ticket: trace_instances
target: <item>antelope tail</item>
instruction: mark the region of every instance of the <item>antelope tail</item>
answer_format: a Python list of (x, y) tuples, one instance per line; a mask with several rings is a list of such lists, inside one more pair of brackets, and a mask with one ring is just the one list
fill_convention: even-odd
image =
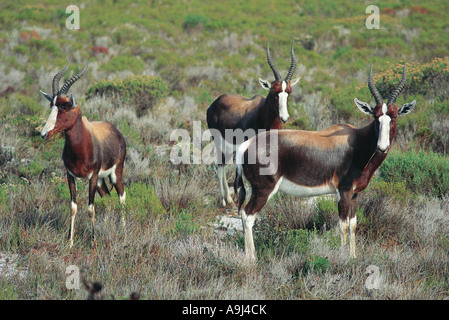
[(234, 201), (237, 205), (238, 207), (239, 212), (245, 200), (246, 195), (246, 191), (244, 186), (242, 174), (242, 165), (238, 163), (236, 170), (236, 177), (234, 183)]
[(236, 177), (234, 181), (234, 203), (236, 203), (239, 211), (244, 203), (245, 202), (246, 192), (243, 181), (243, 170), (244, 156), (249, 146), (252, 139), (249, 139), (240, 145), (237, 150), (236, 155), (236, 165), (237, 163), (236, 172)]

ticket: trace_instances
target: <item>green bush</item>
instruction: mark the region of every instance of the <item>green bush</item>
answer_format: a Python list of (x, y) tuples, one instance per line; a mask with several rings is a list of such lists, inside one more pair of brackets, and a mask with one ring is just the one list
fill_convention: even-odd
[(302, 114), (299, 116), (291, 122), (289, 122), (282, 127), (285, 129), (304, 130), (311, 130), (313, 129), (313, 125), (312, 125), (310, 120), (306, 115)]
[(202, 14), (188, 14), (185, 19), (183, 24), (183, 28), (186, 30), (195, 28), (201, 26), (205, 27), (208, 23), (208, 19)]
[[(446, 100), (449, 92), (449, 57), (443, 58), (434, 58), (431, 62), (423, 64), (413, 64), (407, 63), (407, 69), (406, 73), (407, 79), (407, 83), (403, 90), (402, 94), (405, 96), (412, 95), (422, 95), (429, 98), (437, 98), (441, 100)], [(374, 83), (383, 97), (387, 97), (397, 86), (402, 76), (403, 64), (391, 65), (387, 62), (387, 66), (383, 72), (373, 76)]]
[[(126, 191), (126, 203), (125, 207), (127, 214), (136, 217), (140, 221), (144, 221), (148, 215), (156, 216), (165, 214), (166, 212), (159, 198), (156, 194), (153, 186), (142, 183), (133, 183)], [(118, 200), (114, 199), (119, 207), (120, 206)]]
[(168, 92), (168, 86), (160, 77), (152, 76), (143, 76), (139, 75), (120, 79), (119, 77), (113, 80), (101, 80), (96, 82), (87, 89), (86, 95), (87, 99), (91, 98), (96, 95), (112, 97), (118, 98), (127, 103), (132, 103), (136, 105), (136, 111), (140, 117), (146, 109), (152, 109), (158, 100), (166, 96)]
[(329, 262), (327, 258), (322, 257), (315, 255), (311, 255), (307, 257), (305, 264), (304, 270), (304, 274), (311, 272), (320, 273), (324, 273), (327, 269), (329, 266)]
[(298, 229), (294, 229), (290, 230), (287, 230), (285, 234), (286, 237), (284, 245), (289, 251), (295, 251), (300, 254), (304, 254), (304, 253), (308, 252), (309, 248), (310, 240), (310, 234), (308, 230)]
[(362, 114), (358, 109), (354, 103), (354, 98), (356, 97), (361, 100), (365, 101), (363, 97), (365, 97), (365, 90), (354, 89), (353, 86), (347, 86), (342, 88), (337, 88), (330, 92), (330, 101), (333, 106), (331, 110), (333, 119), (340, 122), (349, 122), (351, 118), (360, 117)]
[(392, 152), (386, 159), (380, 168), (381, 177), (385, 182), (404, 183), (407, 188), (419, 194), (425, 194), (438, 197), (441, 197), (448, 194), (449, 190), (449, 159), (432, 151), (428, 152), (411, 150), (406, 152)]
[(119, 71), (130, 71), (136, 74), (140, 74), (144, 69), (145, 65), (143, 61), (133, 56), (125, 55), (119, 55), (112, 58), (106, 63), (101, 65), (100, 69), (106, 71), (114, 72)]
[(193, 213), (187, 210), (182, 209), (174, 214), (172, 216), (174, 220), (169, 228), (168, 226), (167, 233), (174, 236), (181, 237), (187, 236), (192, 234), (200, 229), (200, 225), (197, 218), (194, 217)]
[(43, 110), (44, 110), (44, 106), (43, 105), (47, 106), (47, 104), (46, 103), (42, 104), (41, 101), (29, 96), (27, 96), (20, 94), (16, 94), (16, 98), (18, 103), (19, 108), (18, 110), (20, 114), (25, 115), (41, 115)]
[(319, 229), (324, 228), (328, 229), (332, 226), (332, 221), (336, 219), (338, 215), (338, 207), (335, 199), (319, 198), (316, 204), (316, 213), (313, 219), (314, 228)]

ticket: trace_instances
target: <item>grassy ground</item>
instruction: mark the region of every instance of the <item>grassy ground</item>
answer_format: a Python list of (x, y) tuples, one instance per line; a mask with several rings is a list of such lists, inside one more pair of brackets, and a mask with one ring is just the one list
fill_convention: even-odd
[[(25, 278), (0, 275), (0, 299), (85, 299), (87, 291), (66, 289), (66, 267), (76, 265), (87, 283), (102, 283), (101, 298), (127, 298), (135, 291), (144, 299), (446, 299), (449, 294), (449, 233), (448, 162), (449, 126), (448, 89), (449, 71), (449, 4), (445, 1), (380, 1), (380, 30), (365, 28), (367, 4), (348, 1), (281, 1), (265, 3), (258, 1), (226, 1), (211, 5), (198, 1), (104, 1), (79, 3), (81, 30), (67, 30), (65, 6), (56, 1), (4, 1), (0, 6), (0, 251), (18, 255), (18, 268), (28, 271)], [(360, 126), (371, 121), (354, 107), (353, 98), (373, 102), (366, 83), (370, 63), (374, 63), (375, 81), (384, 97), (398, 83), (402, 64), (408, 62), (407, 84), (397, 104), (415, 99), (418, 103), (412, 113), (400, 120), (393, 150), (369, 186), (359, 197), (356, 259), (349, 259), (348, 248), (340, 246), (335, 200), (323, 199), (312, 205), (292, 197), (277, 194), (264, 209), (255, 225), (255, 241), (259, 259), (256, 265), (245, 264), (242, 233), (224, 236), (210, 227), (223, 212), (218, 206), (218, 185), (212, 165), (174, 165), (169, 161), (170, 135), (175, 129), (185, 129), (192, 133), (194, 120), (205, 129), (205, 109), (220, 94), (228, 92), (246, 95), (266, 94), (256, 79), (274, 80), (265, 58), (265, 41), (270, 43), (272, 57), (283, 75), (289, 68), (289, 48), (293, 40), (298, 64), (296, 76), (303, 75), (288, 101), (291, 119), (286, 127), (316, 130), (341, 121)], [(90, 226), (87, 211), (87, 182), (78, 180), (78, 210), (74, 248), (68, 249), (69, 195), (61, 156), (64, 140), (60, 137), (44, 142), (38, 135), (50, 111), (37, 90), (50, 91), (52, 76), (62, 68), (71, 54), (74, 58), (66, 79), (90, 58), (89, 70), (71, 89), (84, 115), (93, 120), (105, 120), (114, 123), (127, 139), (128, 149), (124, 175), (128, 202), (122, 211), (117, 195), (96, 200), (97, 250), (90, 247)], [(124, 228), (119, 221), (124, 210), (128, 222)], [(379, 279), (373, 290), (370, 280)], [(233, 181), (233, 172), (229, 169), (229, 183)]]

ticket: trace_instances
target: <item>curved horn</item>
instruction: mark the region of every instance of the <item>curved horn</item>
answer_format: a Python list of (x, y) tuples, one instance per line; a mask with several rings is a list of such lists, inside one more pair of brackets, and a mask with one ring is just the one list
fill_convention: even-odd
[(291, 52), (291, 65), (287, 75), (285, 79), (286, 82), (288, 83), (291, 79), (295, 71), (296, 67), (296, 61), (294, 56), (293, 43), (292, 41)]
[(267, 41), (267, 61), (274, 74), (275, 78), (275, 81), (279, 81), (278, 82), (282, 81), (282, 78), (279, 72), (278, 72), (273, 64), (272, 59), (270, 55), (269, 46)]
[(66, 81), (61, 89), (58, 93), (58, 95), (61, 94), (67, 94), (70, 88), (77, 80), (81, 78), (81, 77), (85, 72), (86, 71), (88, 66), (89, 60), (88, 60), (84, 68), (81, 72), (76, 75), (72, 76), (69, 80)]
[(383, 100), (377, 89), (373, 83), (372, 82), (372, 63), (371, 65), (370, 72), (368, 82), (368, 86), (371, 92), (375, 99), (377, 105), (379, 105), (383, 104)]
[(406, 75), (406, 65), (404, 62), (403, 72), (401, 81), (397, 87), (392, 93), (388, 101), (388, 105), (395, 103), (396, 100), (400, 92), (401, 92), (405, 85)]
[(59, 88), (58, 89), (60, 79), (67, 71), (72, 59), (72, 57), (71, 56), (66, 67), (55, 75), (52, 82), (52, 92), (53, 96), (57, 95)]

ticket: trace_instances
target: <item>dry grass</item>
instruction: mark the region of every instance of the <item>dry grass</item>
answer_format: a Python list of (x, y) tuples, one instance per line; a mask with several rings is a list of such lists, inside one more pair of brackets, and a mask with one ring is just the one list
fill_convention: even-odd
[[(75, 246), (69, 250), (67, 239), (69, 224), (69, 196), (60, 155), (62, 145), (60, 140), (46, 143), (33, 153), (22, 147), (23, 128), (3, 126), (0, 130), (3, 145), (7, 143), (13, 147), (2, 153), (5, 159), (0, 192), (0, 250), (18, 254), (18, 271), (26, 269), (26, 276), (0, 277), (0, 286), (19, 299), (87, 299), (94, 283), (101, 283), (102, 291), (90, 297), (105, 299), (128, 299), (132, 293), (139, 295), (140, 299), (429, 299), (446, 299), (449, 285), (447, 280), (449, 239), (448, 200), (396, 194), (393, 198), (377, 179), (359, 198), (359, 225), (357, 231), (357, 259), (349, 259), (348, 247), (340, 247), (335, 201), (331, 199), (322, 199), (314, 203), (280, 195), (273, 198), (262, 212), (255, 226), (255, 239), (259, 260), (252, 266), (245, 261), (242, 233), (220, 236), (211, 226), (221, 212), (216, 205), (218, 190), (214, 167), (207, 165), (190, 165), (172, 166), (166, 155), (157, 152), (153, 139), (147, 139), (147, 130), (153, 130), (152, 124), (144, 125), (151, 118), (137, 118), (128, 105), (114, 105), (107, 99), (92, 99), (84, 104), (84, 114), (100, 114), (126, 132), (129, 146), (125, 173), (127, 190), (135, 186), (144, 193), (129, 192), (126, 227), (120, 224), (121, 209), (114, 191), (111, 197), (97, 200), (96, 230), (97, 242), (95, 251), (90, 246), (90, 223), (87, 212), (87, 186), (85, 181), (79, 181), (78, 213), (76, 223)], [(66, 267), (77, 265), (89, 289), (69, 290), (65, 287)], [(377, 266), (381, 281), (378, 289), (367, 289), (368, 266)], [(22, 160), (18, 149), (31, 159), (30, 168), (22, 178), (13, 174)], [(27, 141), (30, 145), (43, 142), (36, 137)], [(145, 205), (153, 206), (161, 204), (162, 212)], [(169, 109), (161, 112), (162, 119), (170, 114)], [(230, 182), (234, 176), (230, 167)]]
[[(404, 59), (419, 64), (447, 54), (447, 41), (442, 41), (444, 34), (428, 28), (441, 28), (437, 19), (409, 19), (407, 14), (382, 17), (382, 38), (377, 39), (360, 29), (367, 16), (362, 16), (364, 6), (321, 6), (305, 1), (292, 10), (284, 5), (272, 6), (269, 15), (260, 20), (258, 4), (243, 1), (228, 11), (200, 5), (206, 19), (197, 27), (184, 29), (186, 14), (194, 13), (195, 5), (185, 12), (185, 4), (173, 2), (171, 16), (159, 15), (159, 4), (133, 3), (125, 14), (137, 20), (135, 24), (122, 23), (122, 2), (103, 8), (112, 12), (106, 19), (85, 6), (82, 21), (87, 24), (80, 32), (72, 33), (59, 26), (42, 28), (38, 7), (19, 10), (11, 3), (1, 17), (6, 29), (2, 30), (0, 80), (0, 250), (15, 256), (16, 275), (0, 275), (0, 299), (127, 299), (131, 296), (146, 299), (447, 299), (449, 295), (449, 201), (447, 197), (435, 198), (424, 196), (377, 179), (359, 197), (356, 259), (349, 258), (349, 248), (340, 246), (336, 206), (334, 200), (322, 199), (312, 203), (291, 197), (275, 196), (262, 211), (254, 227), (258, 263), (250, 264), (245, 261), (243, 237), (240, 232), (223, 236), (212, 227), (218, 216), (226, 212), (217, 207), (218, 183), (214, 167), (209, 165), (174, 165), (169, 162), (170, 133), (178, 127), (192, 132), (192, 121), (201, 121), (204, 129), (206, 107), (221, 93), (236, 93), (248, 96), (267, 93), (258, 85), (257, 77), (272, 80), (272, 73), (266, 63), (265, 44), (268, 39), (276, 65), (283, 75), (290, 63), (288, 49), (293, 37), (298, 65), (294, 76), (303, 76), (290, 97), (291, 121), (315, 130), (339, 122), (334, 109), (349, 105), (348, 122), (356, 126), (365, 125), (369, 119), (352, 115), (354, 95), (373, 100), (366, 87), (367, 67), (372, 59), (377, 77)], [(128, 149), (124, 175), (127, 198), (125, 227), (119, 222), (122, 212), (117, 195), (96, 200), (96, 249), (92, 249), (90, 243), (91, 226), (87, 211), (87, 181), (78, 181), (78, 209), (74, 247), (70, 249), (68, 243), (70, 201), (65, 172), (61, 159), (63, 140), (56, 136), (54, 141), (42, 141), (38, 134), (49, 113), (48, 105), (37, 90), (50, 91), (52, 77), (71, 54), (75, 57), (70, 74), (93, 54), (87, 73), (71, 90), (87, 119), (108, 121), (116, 125), (126, 138)], [(170, 86), (167, 95), (139, 117), (136, 113), (136, 106), (110, 97), (85, 98), (85, 91), (94, 81), (131, 75), (159, 75)], [(430, 100), (419, 94), (416, 109), (401, 124), (394, 145), (397, 150), (408, 148), (425, 126), (430, 132), (434, 151), (446, 156), (449, 141), (446, 100)], [(115, 56), (140, 57), (142, 70), (108, 70), (104, 68)], [(66, 268), (72, 264), (80, 268), (82, 288), (70, 290), (66, 288)], [(37, 49), (19, 35), (33, 30), (45, 41)], [(374, 266), (378, 272), (379, 286), (372, 290), (367, 283)], [(342, 97), (334, 107), (329, 98), (340, 92)], [(63, 21), (53, 4), (48, 13)], [(444, 5), (432, 4), (433, 10), (442, 14)], [(15, 13), (28, 16), (29, 23), (15, 17)], [(107, 48), (102, 52), (92, 52), (92, 46)], [(230, 186), (234, 176), (233, 169), (228, 168)], [(146, 21), (144, 15), (161, 18)], [(414, 24), (408, 31), (403, 23)], [(288, 13), (295, 17), (279, 19)]]

